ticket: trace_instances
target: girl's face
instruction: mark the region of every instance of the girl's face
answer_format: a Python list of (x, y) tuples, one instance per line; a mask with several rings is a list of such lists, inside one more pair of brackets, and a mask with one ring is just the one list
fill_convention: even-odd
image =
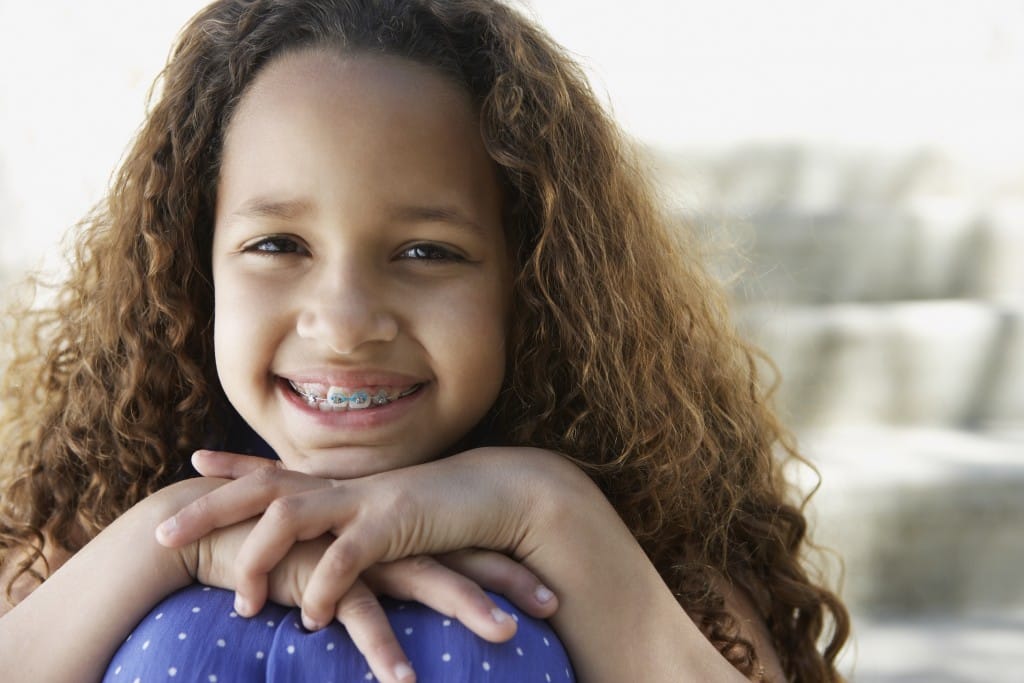
[(469, 431), (491, 407), (502, 385), (511, 276), (501, 219), (501, 197), (496, 168), (483, 147), (474, 108), (467, 93), (427, 67), (397, 58), (309, 50), (280, 57), (262, 71), (241, 101), (226, 134), (218, 190), (213, 247), (216, 366), (225, 394), (244, 419), (274, 448), (288, 469), (337, 478), (365, 475), (434, 459)]

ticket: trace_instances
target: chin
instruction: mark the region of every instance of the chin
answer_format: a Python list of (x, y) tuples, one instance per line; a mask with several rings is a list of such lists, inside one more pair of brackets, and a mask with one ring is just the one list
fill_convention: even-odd
[(362, 477), (402, 468), (423, 462), (432, 458), (417, 459), (414, 455), (411, 459), (407, 452), (396, 451), (389, 447), (357, 446), (334, 446), (302, 449), (291, 447), (280, 458), (286, 469), (326, 479), (348, 479)]

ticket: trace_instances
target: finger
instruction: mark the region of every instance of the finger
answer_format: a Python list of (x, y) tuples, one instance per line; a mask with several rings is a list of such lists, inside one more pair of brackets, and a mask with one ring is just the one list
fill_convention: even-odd
[(276, 499), (282, 496), (331, 486), (327, 481), (299, 473), (284, 470), (268, 464), (251, 471), (240, 478), (229, 482), (194, 501), (160, 524), (157, 529), (157, 540), (167, 547), (178, 547), (192, 542), (210, 533), (215, 529), (228, 526), (261, 514)]
[(314, 569), (303, 594), (302, 613), (303, 623), (312, 628), (326, 624), (332, 617), (335, 606), (362, 572), (378, 561), (391, 559), (386, 556), (387, 542), (381, 530), (363, 529), (355, 533), (341, 533), (327, 549)]
[(504, 596), (529, 615), (538, 618), (550, 618), (558, 609), (558, 597), (527, 567), (510, 557), (501, 553), (478, 549), (467, 549), (437, 556), (437, 560), (443, 565), (471, 580), (484, 589)]
[(493, 601), (476, 582), (448, 568), (429, 556), (423, 555), (391, 562), (373, 565), (363, 573), (364, 580), (375, 592), (406, 600), (414, 600), (457, 620), (480, 637), (491, 642), (505, 642), (514, 636), (517, 626), (513, 618)]
[(209, 477), (218, 477), (230, 479), (237, 479), (258, 469), (269, 466), (283, 468), (281, 461), (255, 456), (203, 449), (194, 452), (191, 458), (192, 465), (201, 475)]
[(338, 621), (344, 624), (357, 649), (363, 654), (376, 678), (380, 681), (392, 681), (404, 683), (410, 683), (416, 680), (415, 674), (392, 629), (383, 609), (373, 592), (361, 581), (356, 581), (338, 603), (335, 615)]
[[(329, 533), (336, 535), (356, 512), (347, 502), (344, 492), (341, 488), (329, 488), (280, 497), (271, 501), (242, 544), (235, 561), (234, 579), (236, 594), (236, 610), (243, 614), (253, 614), (261, 608), (266, 598), (268, 574), (278, 565), (296, 543), (317, 538)], [(348, 573), (331, 573), (332, 586), (328, 594), (321, 592), (319, 601), (309, 601), (309, 586), (303, 593), (303, 623), (311, 630), (324, 627), (333, 617), (337, 603), (356, 579), (364, 565)], [(310, 576), (309, 585), (315, 585), (318, 570), (326, 558), (331, 559), (332, 542)], [(312, 605), (312, 609), (307, 611), (307, 604)]]

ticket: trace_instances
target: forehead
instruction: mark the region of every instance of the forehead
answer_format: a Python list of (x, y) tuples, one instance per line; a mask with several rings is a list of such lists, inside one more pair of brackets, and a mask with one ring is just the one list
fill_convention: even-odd
[[(477, 194), (491, 194), (497, 182), (497, 168), (484, 147), (475, 105), (466, 90), (435, 69), (398, 57), (364, 54), (343, 54), (329, 49), (310, 49), (281, 55), (263, 68), (242, 98), (227, 129), (221, 167), (220, 194), (243, 185), (277, 182), (288, 183), (287, 173), (268, 173), (268, 169), (288, 167), (297, 184), (303, 179), (338, 177), (338, 170), (351, 174), (356, 166), (361, 174), (394, 184), (405, 183), (410, 191), (443, 192), (445, 187)], [(300, 188), (281, 187), (282, 192)]]
[(274, 58), (260, 70), (243, 97), (240, 110), (244, 111), (255, 100), (264, 101), (270, 99), (292, 100), (305, 94), (314, 93), (337, 96), (340, 100), (347, 101), (353, 98), (372, 98), (368, 105), (389, 103), (394, 104), (409, 104), (424, 96), (446, 100), (452, 105), (464, 107), (467, 114), (474, 116), (468, 91), (436, 69), (409, 59), (390, 55), (359, 52), (348, 53), (325, 47), (312, 47), (287, 52)]

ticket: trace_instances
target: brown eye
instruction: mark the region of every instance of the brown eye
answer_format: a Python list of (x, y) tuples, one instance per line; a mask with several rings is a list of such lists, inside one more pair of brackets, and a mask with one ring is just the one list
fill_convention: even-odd
[(292, 254), (301, 252), (303, 247), (295, 240), (291, 238), (283, 236), (275, 236), (261, 239), (247, 246), (243, 251), (269, 255), (282, 254)]
[(463, 256), (448, 248), (436, 244), (426, 243), (413, 245), (401, 252), (400, 258), (418, 260), (460, 262), (466, 260)]

